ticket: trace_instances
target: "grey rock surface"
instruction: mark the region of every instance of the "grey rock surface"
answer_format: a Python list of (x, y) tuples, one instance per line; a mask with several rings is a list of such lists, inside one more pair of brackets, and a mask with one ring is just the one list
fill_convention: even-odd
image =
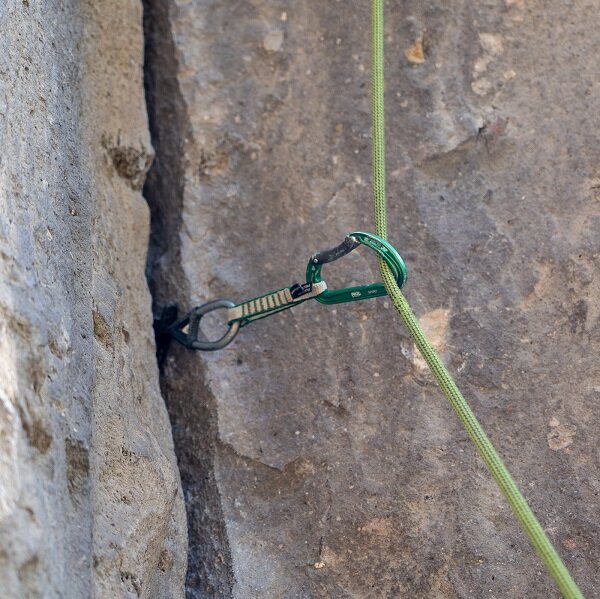
[[(407, 296), (586, 596), (595, 597), (600, 587), (599, 501), (600, 299), (600, 88), (595, 57), (600, 53), (600, 18), (595, 1), (515, 0), (427, 2), (391, 0), (386, 4), (387, 134), (391, 239), (409, 264)], [(330, 308), (313, 302), (246, 328), (225, 351), (197, 356), (174, 346), (167, 359), (163, 384), (171, 416), (188, 509), (190, 545), (188, 597), (285, 598), (466, 597), (555, 597), (559, 596), (388, 303), (384, 299)], [(372, 230), (370, 179), (370, 19), (368, 2), (149, 1), (157, 18), (149, 29), (149, 95), (157, 160), (146, 191), (155, 224), (151, 265), (158, 304), (175, 299), (186, 308), (223, 295), (240, 301), (303, 279), (306, 262), (312, 252), (338, 244), (351, 229)], [(360, 251), (323, 270), (331, 287), (378, 279), (376, 260), (366, 251)]]
[(151, 301), (144, 274), (149, 228), (149, 210), (139, 190), (152, 157), (143, 92), (142, 6), (138, 0), (93, 2), (8, 0), (0, 5), (0, 587), (2, 598), (182, 597), (186, 560), (185, 512), (167, 413), (160, 394), (151, 325)]

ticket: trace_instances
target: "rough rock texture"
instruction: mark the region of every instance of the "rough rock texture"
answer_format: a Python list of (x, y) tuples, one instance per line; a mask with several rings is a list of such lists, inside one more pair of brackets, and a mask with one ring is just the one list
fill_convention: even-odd
[(137, 0), (93, 2), (46, 0), (42, 2), (9, 0), (0, 6), (0, 462), (0, 587), (5, 598), (182, 597), (185, 568), (186, 542), (184, 508), (167, 415), (160, 394), (151, 325), (150, 297), (144, 276), (150, 214), (139, 190), (152, 158), (142, 84), (142, 6)]
[[(409, 264), (407, 295), (586, 595), (600, 588), (599, 500), (600, 300), (600, 94), (595, 57), (600, 51), (600, 21), (595, 1), (522, 0), (493, 0), (489, 2), (392, 0), (386, 5), (388, 153), (391, 238)], [(247, 327), (227, 350), (198, 356), (174, 346), (165, 365), (164, 383), (188, 507), (190, 546), (188, 596), (307, 598), (312, 597), (558, 597), (555, 589), (388, 304), (384, 299), (332, 308), (312, 303)], [(150, 0), (148, 85), (157, 162), (147, 188), (155, 223), (151, 265), (158, 303), (176, 299), (186, 307), (220, 296), (242, 300), (301, 279), (310, 253), (338, 243), (350, 229), (372, 229), (370, 190), (369, 2)], [(366, 250), (324, 269), (324, 278), (333, 286), (377, 279), (376, 260)]]

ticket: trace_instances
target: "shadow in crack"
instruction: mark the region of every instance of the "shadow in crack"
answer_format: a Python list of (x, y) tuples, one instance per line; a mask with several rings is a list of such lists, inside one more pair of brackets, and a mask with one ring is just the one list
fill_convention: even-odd
[[(156, 344), (161, 370), (161, 390), (169, 411), (187, 511), (189, 545), (186, 596), (191, 599), (203, 597), (231, 597), (233, 582), (231, 560), (219, 495), (213, 471), (214, 450), (217, 434), (215, 400), (203, 383), (203, 368), (198, 356), (179, 346), (169, 348), (163, 335)], [(184, 185), (184, 168), (182, 162), (186, 136), (190, 135), (187, 113), (179, 91), (177, 76), (178, 66), (169, 20), (170, 3), (159, 0), (144, 0), (145, 61), (144, 77), (150, 127), (156, 158), (146, 180), (143, 192), (151, 210), (151, 232), (146, 273), (153, 298), (155, 315), (160, 316), (161, 308), (173, 301), (188, 302), (187, 283), (182, 267), (179, 236), (181, 228)]]

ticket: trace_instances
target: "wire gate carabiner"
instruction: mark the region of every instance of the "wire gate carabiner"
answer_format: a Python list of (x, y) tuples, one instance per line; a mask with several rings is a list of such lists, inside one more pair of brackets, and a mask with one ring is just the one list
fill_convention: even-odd
[[(324, 304), (335, 304), (362, 300), (387, 295), (384, 285), (380, 283), (355, 286), (336, 290), (329, 290), (325, 281), (321, 279), (322, 266), (340, 259), (361, 245), (365, 245), (375, 251), (390, 268), (400, 289), (405, 283), (407, 278), (407, 269), (400, 255), (387, 241), (374, 234), (362, 232), (353, 232), (346, 236), (343, 242), (334, 248), (313, 254), (309, 260), (306, 271), (307, 282), (303, 284), (296, 283), (238, 304), (230, 300), (222, 299), (214, 300), (194, 308), (185, 317), (176, 320), (176, 307), (171, 305), (163, 314), (156, 328), (163, 336), (168, 335), (189, 349), (207, 351), (212, 351), (224, 348), (233, 340), (241, 328), (252, 322), (291, 308), (310, 299), (315, 299)], [(226, 309), (226, 316), (229, 329), (221, 338), (215, 341), (207, 340), (201, 330), (200, 323), (203, 316), (217, 309)]]

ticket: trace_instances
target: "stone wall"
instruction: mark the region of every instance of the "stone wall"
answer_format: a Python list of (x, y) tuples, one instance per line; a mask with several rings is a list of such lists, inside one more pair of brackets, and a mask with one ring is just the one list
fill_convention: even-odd
[(0, 586), (3, 597), (181, 597), (186, 555), (185, 514), (168, 419), (160, 393), (151, 324), (150, 297), (144, 275), (149, 229), (149, 212), (140, 190), (153, 156), (147, 124), (142, 77), (143, 56), (142, 5), (136, 0), (106, 0), (102, 2), (11, 0), (0, 5)]
[[(7, 0), (0, 7), (0, 581), (3, 597), (183, 597), (195, 598), (555, 597), (554, 588), (385, 298), (331, 308), (313, 302), (247, 327), (225, 351), (200, 355), (172, 345), (160, 379), (172, 426), (161, 396), (145, 267), (157, 308), (175, 299), (184, 309), (216, 297), (243, 299), (301, 280), (310, 254), (339, 243), (351, 229), (372, 230), (370, 188), (369, 3), (260, 0), (144, 0), (69, 0)], [(599, 587), (599, 380), (600, 153), (597, 141), (600, 101), (595, 58), (600, 52), (597, 11), (592, 1), (520, 0), (426, 2), (391, 0), (386, 4), (386, 45), (390, 237), (409, 265), (407, 296), (587, 597)], [(323, 270), (332, 287), (377, 280), (377, 264), (369, 251), (358, 251)]]
[[(591, 597), (598, 588), (599, 398), (600, 153), (597, 141), (600, 98), (595, 57), (600, 49), (597, 9), (588, 1), (495, 0), (491, 2), (391, 0), (386, 3), (388, 160), (391, 239), (409, 264), (408, 298), (582, 588)], [(190, 525), (189, 597), (317, 597), (556, 597), (556, 590), (385, 299), (330, 308), (314, 302), (250, 326), (224, 351), (199, 356), (174, 346), (166, 362), (163, 388), (172, 418)], [(303, 279), (306, 262), (312, 252), (335, 245), (352, 229), (372, 230), (370, 178), (370, 2), (148, 1), (158, 18), (149, 29), (149, 90), (157, 163), (146, 190), (154, 216), (153, 280), (158, 303), (176, 299), (186, 308), (222, 295), (239, 301)], [(377, 280), (377, 264), (369, 251), (359, 251), (323, 271), (331, 286)]]

